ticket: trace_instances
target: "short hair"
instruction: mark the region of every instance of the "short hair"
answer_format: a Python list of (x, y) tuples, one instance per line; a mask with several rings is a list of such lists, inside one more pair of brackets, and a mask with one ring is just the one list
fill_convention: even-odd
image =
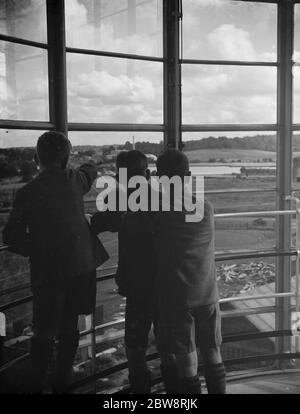
[(139, 150), (132, 150), (128, 151), (123, 151), (118, 154), (116, 165), (117, 169), (122, 168), (127, 168), (127, 173), (129, 178), (135, 175), (145, 175), (148, 165), (147, 157)]
[(126, 168), (126, 156), (128, 151), (124, 151), (126, 150), (122, 151), (117, 155), (116, 162), (116, 166), (117, 170), (121, 168)]
[(37, 145), (37, 151), (38, 157), (41, 163), (46, 166), (51, 166), (58, 163), (64, 164), (66, 165), (69, 157), (71, 148), (71, 144), (67, 137), (63, 133), (56, 131), (50, 131), (41, 135), (38, 140)]
[(182, 152), (178, 150), (174, 149), (167, 149), (159, 155), (156, 164), (157, 168), (157, 172), (159, 176), (168, 176), (169, 178), (175, 176), (179, 176), (182, 178), (189, 174), (189, 162), (187, 156)]

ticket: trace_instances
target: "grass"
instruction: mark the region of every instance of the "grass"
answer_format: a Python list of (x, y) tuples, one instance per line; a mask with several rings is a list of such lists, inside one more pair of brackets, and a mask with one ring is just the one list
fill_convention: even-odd
[(223, 159), (228, 162), (233, 160), (235, 161), (239, 160), (244, 161), (255, 161), (260, 160), (267, 159), (271, 158), (274, 163), (276, 160), (276, 153), (271, 151), (240, 149), (217, 149), (213, 148), (211, 149), (204, 149), (189, 151), (185, 152), (191, 162), (207, 162), (211, 159)]

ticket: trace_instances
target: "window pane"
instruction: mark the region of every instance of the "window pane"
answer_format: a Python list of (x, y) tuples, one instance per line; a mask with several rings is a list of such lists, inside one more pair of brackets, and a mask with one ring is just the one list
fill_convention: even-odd
[(277, 47), (277, 28), (276, 5), (250, 2), (226, 0), (184, 0), (183, 5), (183, 53), (185, 58), (214, 59), (248, 61), (276, 61)]
[(48, 79), (47, 52), (41, 49), (0, 41), (0, 118), (4, 119), (46, 121), (49, 119), (48, 106)]
[(43, 43), (47, 42), (46, 11), (46, 0), (1, 0), (0, 5), (0, 33), (3, 34)]
[(294, 92), (293, 111), (294, 111), (293, 118), (294, 123), (300, 123), (300, 66), (294, 66), (293, 70), (294, 80)]
[(68, 54), (67, 58), (68, 68), (67, 73), (68, 77), (69, 121), (76, 122), (135, 123), (162, 123), (163, 117), (163, 67), (161, 63), (150, 62), (73, 54)]
[(300, 4), (295, 4), (295, 17), (294, 36), (294, 60), (298, 62), (300, 62)]
[(66, 3), (67, 46), (71, 47), (93, 49), (115, 52), (138, 54), (156, 56), (162, 56), (162, 0), (152, 0), (136, 3), (136, 0), (106, 0), (102, 1), (88, 0), (68, 0)]
[[(216, 214), (262, 211), (275, 209), (276, 195), (274, 190), (276, 186), (276, 135), (271, 132), (199, 132), (189, 133), (183, 133), (184, 150), (190, 161), (190, 169), (192, 174), (205, 176), (205, 192), (207, 199), (212, 202)], [(216, 249), (220, 251), (227, 250), (251, 250), (271, 248), (275, 245), (275, 217), (262, 217), (229, 217), (216, 220)]]
[(189, 124), (194, 123), (198, 124), (205, 123), (225, 124), (238, 123), (276, 123), (276, 90), (277, 86), (276, 73), (276, 69), (267, 67), (251, 67), (203, 65), (190, 65), (184, 64), (182, 68), (183, 98), (183, 123)]

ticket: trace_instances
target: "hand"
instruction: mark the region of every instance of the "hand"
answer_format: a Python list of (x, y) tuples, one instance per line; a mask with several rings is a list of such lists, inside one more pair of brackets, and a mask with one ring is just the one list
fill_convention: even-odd
[(91, 221), (92, 215), (90, 214), (85, 214), (85, 217), (89, 225), (91, 225)]

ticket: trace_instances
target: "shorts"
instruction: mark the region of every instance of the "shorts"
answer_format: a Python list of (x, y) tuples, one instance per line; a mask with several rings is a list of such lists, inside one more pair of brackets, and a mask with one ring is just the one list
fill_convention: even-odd
[(128, 348), (135, 349), (147, 348), (149, 335), (152, 326), (153, 324), (154, 332), (155, 334), (157, 330), (157, 307), (155, 301), (150, 297), (141, 299), (141, 297), (137, 298), (133, 297), (127, 297), (126, 303), (125, 318), (125, 344)]
[(72, 330), (73, 326), (76, 322), (79, 314), (90, 314), (95, 311), (96, 295), (96, 272), (94, 271), (82, 276), (71, 279), (67, 286), (59, 286), (46, 285), (33, 289), (33, 326), (35, 331), (40, 332), (46, 332), (55, 334)]
[(198, 347), (203, 350), (220, 346), (222, 342), (220, 309), (218, 303), (214, 304), (192, 308), (183, 308), (174, 310), (173, 312), (169, 309), (167, 313), (162, 313), (160, 319), (158, 332), (159, 340), (159, 345), (171, 353), (180, 354), (185, 354), (193, 352)]

